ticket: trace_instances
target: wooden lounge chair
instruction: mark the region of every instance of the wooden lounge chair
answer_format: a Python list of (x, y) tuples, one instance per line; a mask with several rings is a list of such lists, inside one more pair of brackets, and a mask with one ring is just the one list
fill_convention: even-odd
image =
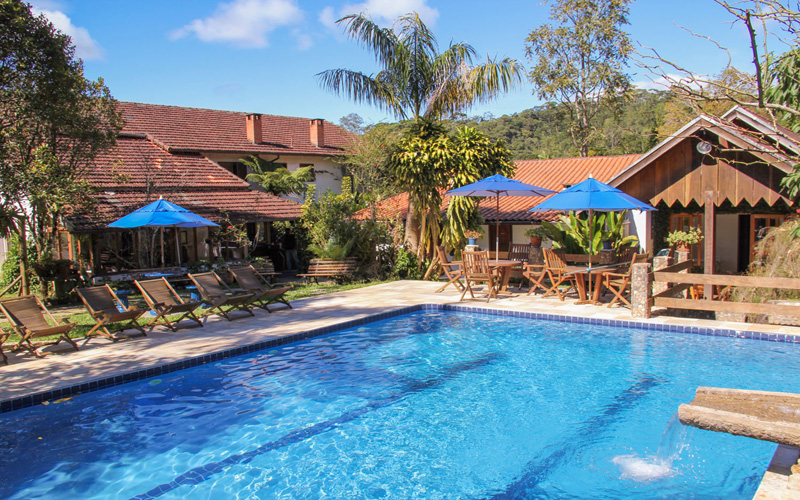
[(463, 263), (460, 261), (449, 261), (443, 245), (438, 245), (436, 248), (439, 259), (446, 277), (449, 281), (434, 292), (435, 293), (442, 292), (447, 286), (454, 285), (459, 291), (463, 291), (464, 287), (461, 282), (461, 278), (463, 277)]
[(473, 299), (475, 296), (472, 287), (473, 283), (481, 283), (486, 284), (487, 302), (493, 297), (497, 298), (497, 293), (500, 285), (497, 273), (490, 267), (489, 260), (488, 251), (482, 251), (476, 252), (464, 251), (462, 254), (464, 265), (464, 273), (465, 287), (459, 300), (463, 300), (468, 291)]
[[(158, 314), (148, 325), (152, 330), (156, 324), (161, 323), (174, 332), (177, 328), (177, 324), (186, 319), (196, 322), (199, 326), (203, 326), (202, 322), (193, 312), (203, 303), (199, 301), (184, 301), (164, 277), (152, 280), (135, 281), (136, 286), (142, 293), (148, 307)], [(171, 321), (167, 316), (181, 314), (177, 320)]]
[[(543, 253), (548, 277), (552, 285), (543, 296), (544, 298), (555, 293), (562, 302), (566, 295), (572, 292), (578, 293), (577, 288), (577, 281), (575, 276), (567, 272), (567, 266), (565, 258), (565, 254), (563, 250), (543, 249)], [(559, 288), (563, 284), (568, 284), (566, 291), (562, 292)]]
[(59, 343), (63, 340), (72, 345), (77, 352), (78, 344), (67, 335), (77, 325), (66, 318), (62, 318), (60, 325), (36, 296), (23, 296), (0, 300), (0, 308), (10, 324), (13, 331), (21, 337), (17, 349), (24, 348), (37, 357), (44, 357), (31, 342), (32, 339), (50, 336), (59, 336), (56, 341), (46, 343), (45, 345), (54, 345)]
[(7, 341), (11, 334), (11, 333), (6, 331), (5, 329), (0, 329), (0, 355), (2, 355), (3, 360), (6, 365), (8, 364), (8, 360), (7, 357), (2, 348), (3, 344)]
[(638, 263), (647, 262), (648, 254), (634, 254), (631, 259), (627, 268), (620, 272), (609, 272), (603, 274), (604, 285), (606, 289), (610, 291), (614, 294), (614, 298), (606, 307), (611, 307), (619, 301), (621, 301), (630, 307), (631, 303), (628, 299), (632, 276), (633, 264)]
[(270, 313), (269, 305), (278, 302), (285, 304), (290, 309), (292, 308), (291, 304), (284, 298), (284, 294), (290, 290), (293, 286), (279, 287), (272, 287), (268, 281), (252, 266), (251, 266), (229, 270), (238, 284), (246, 291), (255, 295), (250, 303), (264, 309)]
[[(146, 312), (133, 306), (126, 307), (109, 285), (84, 288), (76, 288), (77, 292), (96, 324), (86, 335), (86, 339), (99, 334), (114, 342), (118, 340), (108, 329), (108, 325), (113, 323), (126, 322), (123, 326), (115, 331), (120, 332), (130, 328), (138, 330), (143, 335), (147, 335), (137, 320)], [(117, 304), (124, 308), (126, 312), (119, 312)]]
[(229, 320), (233, 319), (228, 314), (237, 310), (247, 313), (252, 316), (254, 315), (248, 304), (254, 299), (255, 294), (251, 293), (236, 295), (214, 271), (205, 273), (191, 274), (187, 275), (197, 287), (205, 302), (211, 306), (203, 315), (206, 316), (213, 314), (217, 314)]

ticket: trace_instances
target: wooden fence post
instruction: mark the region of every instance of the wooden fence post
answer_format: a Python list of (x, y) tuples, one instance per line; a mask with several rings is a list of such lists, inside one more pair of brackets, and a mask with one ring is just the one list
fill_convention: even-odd
[(648, 318), (651, 316), (652, 280), (649, 263), (635, 263), (633, 267), (631, 287), (631, 313), (633, 318)]

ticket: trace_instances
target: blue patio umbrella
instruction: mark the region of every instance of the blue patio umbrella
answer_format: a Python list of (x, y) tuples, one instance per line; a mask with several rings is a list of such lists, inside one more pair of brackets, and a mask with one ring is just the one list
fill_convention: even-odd
[[(560, 192), (554, 196), (533, 207), (530, 211), (589, 211), (589, 218), (591, 222), (594, 210), (606, 212), (628, 210), (637, 210), (641, 211), (656, 210), (655, 208), (628, 195), (618, 189), (596, 180), (590, 174), (589, 178)], [(592, 269), (592, 259), (589, 258), (589, 269)]]
[[(129, 229), (147, 227), (158, 227), (162, 229), (161, 239), (162, 253), (161, 251), (162, 268), (164, 264), (163, 239), (163, 228), (167, 227), (182, 228), (215, 227), (219, 225), (193, 213), (186, 209), (166, 200), (159, 198), (159, 199), (109, 224), (108, 227)], [(180, 263), (180, 251), (178, 239), (176, 236), (176, 245), (179, 265)]]
[(496, 174), (468, 185), (447, 191), (445, 194), (453, 196), (487, 197), (493, 195), (496, 199), (496, 260), (499, 259), (499, 200), (500, 196), (528, 196), (535, 197), (546, 196), (556, 192), (551, 190), (528, 184)]

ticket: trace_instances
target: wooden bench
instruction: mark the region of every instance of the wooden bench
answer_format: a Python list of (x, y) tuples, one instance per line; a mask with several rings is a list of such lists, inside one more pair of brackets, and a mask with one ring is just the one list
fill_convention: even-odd
[(336, 260), (326, 259), (312, 259), (307, 272), (296, 276), (303, 277), (309, 282), (312, 278), (316, 283), (320, 277), (337, 278), (342, 278), (352, 276), (356, 270), (357, 264), (355, 259)]
[(273, 278), (281, 275), (281, 273), (275, 271), (274, 264), (270, 259), (266, 258), (259, 258), (264, 260), (264, 262), (253, 262), (250, 264), (255, 270), (258, 274), (265, 278), (268, 282), (272, 282)]

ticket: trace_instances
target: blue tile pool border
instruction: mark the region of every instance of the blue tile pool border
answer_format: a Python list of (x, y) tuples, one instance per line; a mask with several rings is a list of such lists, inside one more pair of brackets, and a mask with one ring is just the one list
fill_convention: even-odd
[(260, 342), (131, 372), (107, 377), (62, 388), (44, 391), (7, 400), (0, 401), (0, 414), (40, 404), (44, 402), (78, 395), (153, 377), (205, 364), (269, 349), (279, 346), (308, 339), (418, 311), (448, 311), (528, 319), (533, 319), (614, 327), (633, 328), (645, 330), (789, 343), (800, 343), (800, 335), (759, 332), (754, 331), (653, 323), (631, 320), (605, 319), (489, 308), (458, 304), (421, 304), (396, 309)]

